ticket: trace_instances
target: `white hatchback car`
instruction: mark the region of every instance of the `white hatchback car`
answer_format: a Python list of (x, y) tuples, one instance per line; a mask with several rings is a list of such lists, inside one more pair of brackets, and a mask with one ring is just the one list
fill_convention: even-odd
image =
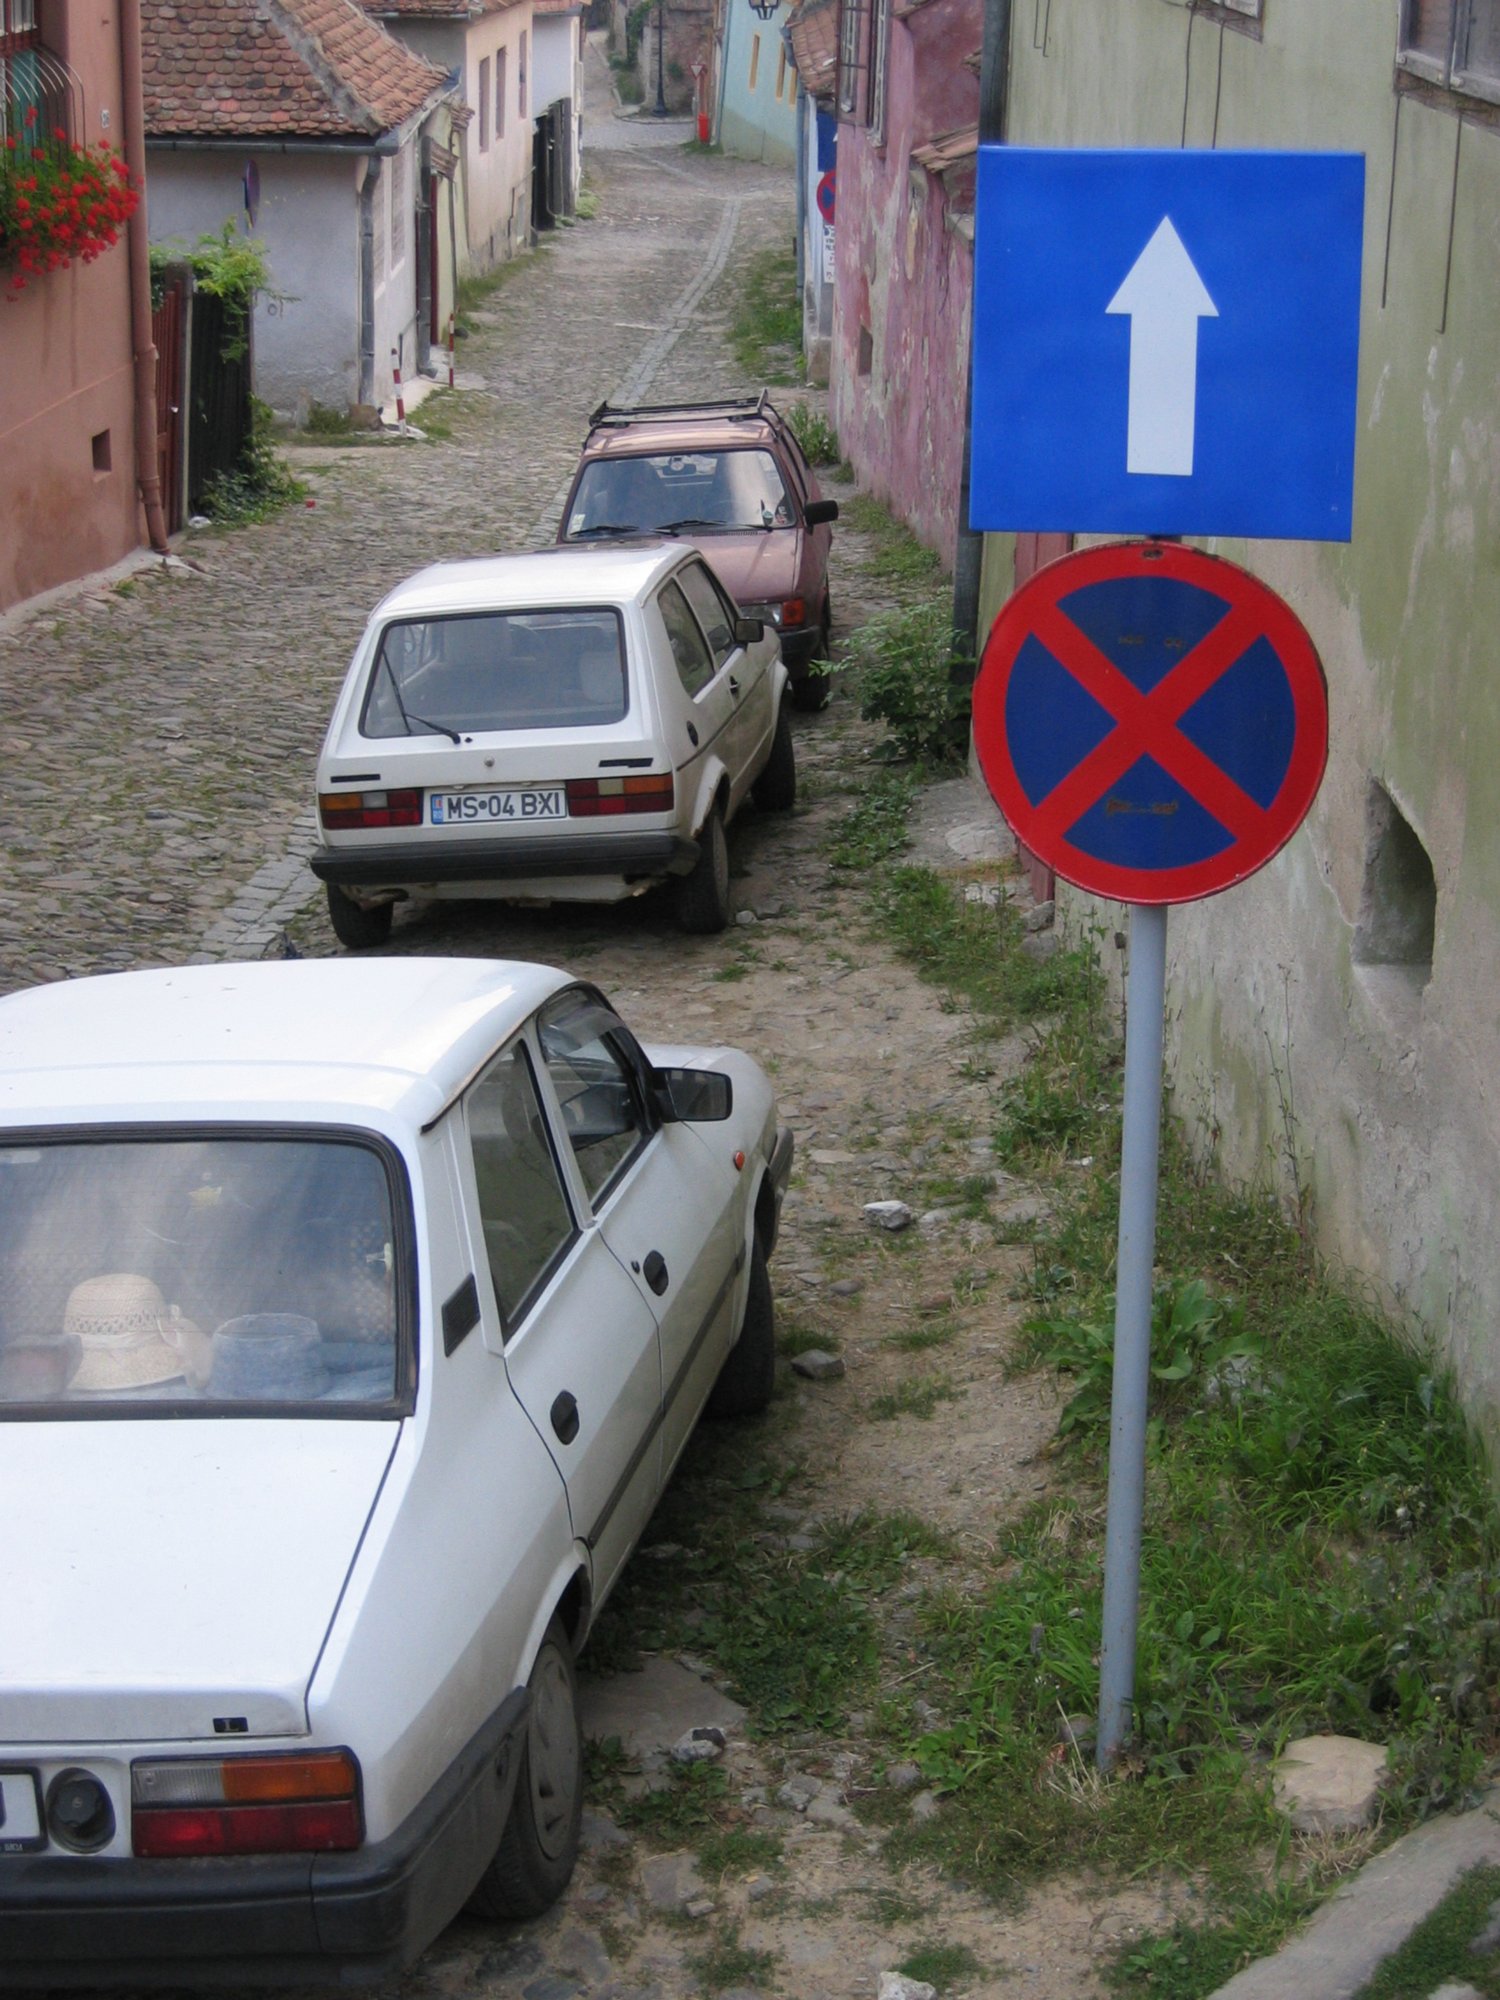
[(573, 1660), (702, 1411), (753, 1411), (770, 1396), (775, 1325), (767, 1269), (792, 1150), (763, 1071), (734, 1049), (643, 1049), (596, 991), (543, 966), (400, 958), (222, 966), (80, 979), (0, 999), (0, 1501), (11, 1528), (0, 1548), (0, 1987), (371, 1979), (408, 1963), (464, 1905), (493, 1916), (535, 1915), (563, 1890), (574, 1864), (582, 1801)]
[(316, 781), (320, 840), (310, 865), (326, 886), (333, 930), (345, 946), (378, 945), (389, 933), (394, 901), (409, 896), (615, 901), (672, 878), (684, 927), (701, 933), (723, 929), (731, 910), (725, 828), (749, 795), (767, 810), (790, 810), (795, 800), (794, 746), (783, 701), (788, 676), (773, 629), (741, 615), (700, 554), (677, 543), (653, 540), (438, 564), (404, 582), (377, 606), (351, 664), (319, 758)]

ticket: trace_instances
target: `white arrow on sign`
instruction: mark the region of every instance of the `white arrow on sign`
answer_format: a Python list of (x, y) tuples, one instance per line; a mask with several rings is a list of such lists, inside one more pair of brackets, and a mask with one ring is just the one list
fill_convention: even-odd
[(1169, 217), (1164, 217), (1106, 309), (1109, 314), (1131, 317), (1128, 411), (1127, 473), (1190, 476), (1193, 470), (1197, 389), (1198, 320), (1219, 313)]

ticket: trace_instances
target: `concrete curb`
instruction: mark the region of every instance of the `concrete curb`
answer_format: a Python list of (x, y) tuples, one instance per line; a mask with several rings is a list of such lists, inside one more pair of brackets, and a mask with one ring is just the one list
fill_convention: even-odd
[(1482, 1864), (1500, 1865), (1500, 1790), (1497, 1786), (1478, 1809), (1425, 1824), (1392, 1845), (1340, 1888), (1292, 1942), (1276, 1955), (1245, 1968), (1210, 1997), (1215, 2000), (1351, 2000), (1466, 1873)]

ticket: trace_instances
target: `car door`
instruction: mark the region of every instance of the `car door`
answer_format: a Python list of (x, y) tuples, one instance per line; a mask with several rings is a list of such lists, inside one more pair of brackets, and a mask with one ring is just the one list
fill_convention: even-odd
[[(691, 754), (676, 767), (683, 791), (696, 793), (712, 760), (716, 760), (729, 772), (731, 815), (747, 788), (746, 754), (740, 705), (743, 687), (730, 670), (728, 654), (721, 667), (680, 584), (681, 571), (659, 589), (656, 602), (679, 681), (691, 704), (686, 722)], [(702, 812), (695, 810), (694, 819), (701, 822)]]
[(725, 678), (733, 700), (731, 738), (736, 748), (733, 759), (727, 758), (738, 785), (741, 775), (757, 772), (769, 747), (775, 720), (775, 697), (769, 649), (745, 647), (736, 639), (737, 609), (705, 563), (700, 560), (685, 565), (676, 578), (706, 638), (715, 663), (715, 673)]
[(685, 1124), (659, 1122), (642, 1087), (647, 1065), (632, 1037), (598, 996), (580, 987), (551, 1001), (538, 1016), (538, 1039), (587, 1202), (603, 1237), (653, 1313), (660, 1331), (663, 1393), (663, 1472), (670, 1471), (731, 1343), (736, 1282), (744, 1254), (733, 1163), (716, 1161), (700, 1136)]
[(596, 1600), (605, 1596), (657, 1499), (662, 1477), (660, 1422), (662, 1391), (660, 1340), (655, 1316), (573, 1192), (573, 1177), (527, 1040), (520, 1036), (495, 1055), (466, 1093), (462, 1108), (472, 1180), (465, 1190), (486, 1342), (502, 1350), (513, 1390), (563, 1475), (575, 1533), (591, 1551)]

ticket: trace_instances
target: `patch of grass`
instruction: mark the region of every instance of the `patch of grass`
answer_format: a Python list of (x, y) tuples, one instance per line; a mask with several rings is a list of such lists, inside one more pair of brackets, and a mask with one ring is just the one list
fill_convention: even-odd
[(701, 1871), (707, 1876), (719, 1878), (778, 1871), (783, 1863), (782, 1839), (775, 1833), (737, 1826), (718, 1828), (697, 1841), (695, 1850)]
[(782, 1313), (778, 1315), (776, 1344), (778, 1353), (790, 1359), (800, 1354), (820, 1349), (835, 1353), (839, 1350), (840, 1342), (825, 1331), (811, 1326), (792, 1315)]
[(1357, 1995), (1355, 2000), (1405, 2000), (1405, 1995), (1429, 1995), (1446, 1981), (1471, 1985), (1490, 2000), (1500, 1995), (1500, 1947), (1475, 1953), (1472, 1943), (1487, 1926), (1492, 1907), (1500, 1895), (1500, 1868), (1488, 1864), (1469, 1871)]
[(974, 1953), (965, 1945), (937, 1943), (918, 1946), (899, 1962), (898, 1970), (908, 1977), (934, 1986), (940, 1995), (961, 1991), (964, 1986), (979, 1976), (983, 1969)]
[(914, 774), (887, 770), (876, 773), (836, 825), (828, 844), (828, 859), (838, 868), (865, 870), (901, 851), (909, 844), (907, 825), (919, 784)]
[(201, 499), (202, 511), (220, 526), (241, 526), (267, 520), (287, 506), (305, 499), (307, 490), (277, 453), (272, 412), (259, 398), (253, 398), (251, 427), (233, 472), (213, 475), (206, 483)]
[(942, 1402), (955, 1399), (958, 1393), (944, 1378), (914, 1377), (898, 1383), (896, 1387), (873, 1398), (869, 1407), (870, 1416), (877, 1421), (891, 1421), (903, 1415), (910, 1415), (922, 1420), (929, 1420)]
[(698, 1980), (698, 1991), (714, 1995), (736, 1986), (769, 1986), (775, 1974), (776, 1961), (774, 1953), (745, 1947), (740, 1943), (737, 1926), (726, 1926), (719, 1931), (710, 1945), (685, 1955), (685, 1964)]
[(742, 370), (752, 379), (773, 383), (797, 382), (801, 373), (801, 310), (797, 292), (794, 249), (788, 248), (763, 251), (747, 271), (744, 289), (734, 309), (730, 338)]
[(348, 407), (327, 406), (313, 401), (309, 407), (305, 421), (302, 427), (305, 433), (314, 437), (341, 437), (349, 435), (353, 430), (353, 422)]
[(919, 1323), (888, 1336), (885, 1344), (900, 1351), (914, 1353), (926, 1351), (952, 1342), (960, 1330), (957, 1321), (950, 1315), (941, 1315)]
[(939, 556), (918, 540), (906, 523), (894, 516), (884, 504), (869, 494), (858, 493), (841, 507), (841, 525), (872, 538), (874, 559), (885, 584), (932, 591), (942, 583), (943, 569)]
[[(1317, 1905), (1318, 1891), (1310, 1885), (1290, 1883), (1268, 1891), (1252, 1891), (1242, 1898), (1234, 1917), (1195, 1925), (1181, 1920), (1164, 1933), (1120, 1948), (1106, 1956), (1100, 1968), (1110, 1991), (1126, 1996), (1151, 1996), (1151, 2000), (1204, 2000), (1245, 1966), (1276, 1951), (1299, 1922)], [(1400, 1996), (1427, 1995), (1430, 1986), (1400, 1987)]]
[(616, 1816), (622, 1825), (645, 1832), (667, 1845), (693, 1844), (698, 1837), (717, 1832), (728, 1798), (727, 1775), (720, 1764), (709, 1762), (671, 1766), (671, 1783), (620, 1804)]

